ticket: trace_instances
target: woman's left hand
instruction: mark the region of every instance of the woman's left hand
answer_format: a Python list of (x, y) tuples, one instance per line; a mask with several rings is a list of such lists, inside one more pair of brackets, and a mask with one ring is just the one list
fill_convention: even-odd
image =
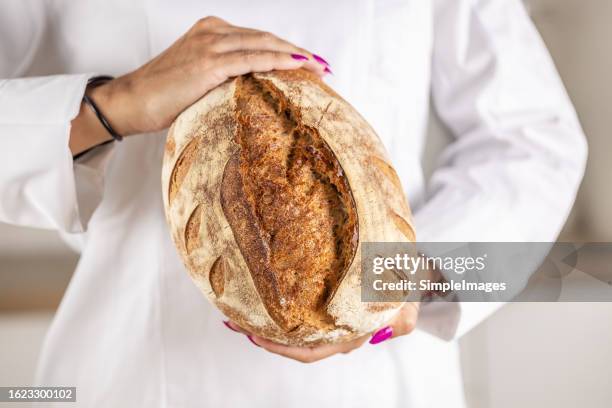
[(229, 321), (224, 323), (232, 330), (245, 334), (251, 342), (267, 351), (304, 363), (312, 363), (329, 357), (336, 354), (341, 353), (346, 354), (362, 346), (369, 338), (371, 344), (377, 344), (392, 338), (409, 334), (414, 330), (418, 318), (420, 303), (416, 302), (409, 302), (404, 305), (391, 321), (371, 335), (366, 335), (348, 342), (335, 344), (327, 344), (310, 347), (298, 347), (282, 345), (252, 334), (243, 329), (233, 322)]

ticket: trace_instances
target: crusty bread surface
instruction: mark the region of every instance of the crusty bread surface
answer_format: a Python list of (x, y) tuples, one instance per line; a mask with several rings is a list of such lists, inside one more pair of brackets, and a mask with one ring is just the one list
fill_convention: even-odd
[(396, 302), (370, 303), (361, 301), (360, 292), (361, 259), (360, 246), (362, 242), (413, 242), (415, 238), (409, 209), (399, 180), (378, 137), (364, 119), (345, 101), (313, 74), (300, 70), (245, 75), (228, 81), (210, 92), (180, 115), (170, 129), (165, 150), (162, 178), (166, 216), (173, 239), (191, 277), (211, 302), (237, 324), (256, 334), (284, 344), (309, 345), (350, 340), (374, 330), (391, 317), (402, 304)]

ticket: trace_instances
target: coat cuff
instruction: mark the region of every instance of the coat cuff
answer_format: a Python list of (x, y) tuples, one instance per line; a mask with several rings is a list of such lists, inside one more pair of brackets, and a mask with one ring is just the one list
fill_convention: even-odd
[(91, 74), (80, 74), (4, 80), (0, 81), (0, 161), (3, 165), (3, 170), (0, 174), (0, 221), (19, 225), (54, 229), (74, 233), (85, 231), (88, 222), (101, 200), (104, 187), (104, 174), (113, 149), (112, 144), (93, 150), (75, 163), (69, 148), (71, 122), (78, 114), (85, 89)]

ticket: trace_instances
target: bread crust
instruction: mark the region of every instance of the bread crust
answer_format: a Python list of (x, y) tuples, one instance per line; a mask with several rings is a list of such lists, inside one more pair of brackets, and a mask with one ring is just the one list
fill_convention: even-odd
[[(243, 78), (235, 78), (214, 89), (180, 115), (169, 130), (162, 171), (163, 199), (171, 235), (191, 277), (207, 298), (232, 320), (249, 331), (283, 344), (310, 345), (347, 341), (373, 331), (393, 316), (402, 304), (396, 303), (373, 304), (360, 301), (361, 242), (411, 242), (415, 240), (410, 211), (397, 176), (380, 141), (370, 126), (351, 106), (313, 74), (303, 70), (253, 74), (252, 79), (279, 96), (282, 104), (290, 107), (299, 127), (315, 133), (324, 142), (318, 149), (333, 157), (332, 164), (319, 170), (335, 169), (338, 174), (331, 181), (344, 209), (344, 221), (356, 224), (339, 234), (340, 248), (350, 248), (338, 256), (335, 264), (342, 273), (330, 280), (323, 303), (312, 316), (292, 315), (313, 305), (284, 309), (279, 306), (280, 299), (287, 293), (286, 283), (279, 280), (278, 270), (270, 270), (270, 242), (263, 233), (261, 214), (256, 214), (245, 190), (246, 181), (241, 173), (241, 153), (243, 148), (237, 138), (240, 128), (237, 100)], [(312, 295), (313, 302), (322, 298)]]

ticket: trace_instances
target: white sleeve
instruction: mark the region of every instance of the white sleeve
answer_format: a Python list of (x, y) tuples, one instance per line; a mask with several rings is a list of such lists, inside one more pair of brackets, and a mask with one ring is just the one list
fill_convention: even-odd
[[(575, 112), (543, 42), (519, 0), (434, 0), (434, 43), (432, 73), (432, 95), (436, 111), (457, 139), (444, 151), (428, 186), (428, 197), (423, 207), (415, 209), (415, 221), (419, 241), (466, 242), (483, 242), (531, 241), (554, 242), (571, 208), (585, 168), (587, 152), (586, 142)], [(463, 334), (499, 307), (499, 303), (429, 304), (429, 310), (423, 310), (422, 328), (448, 340)]]
[(71, 122), (78, 114), (87, 79), (91, 76), (87, 74), (30, 78), (18, 78), (26, 73), (37, 50), (46, 22), (46, 1), (8, 0), (2, 7), (0, 18), (0, 79), (0, 104), (0, 222), (72, 232), (84, 231), (90, 217), (102, 198), (103, 184), (103, 175), (111, 150), (110, 146), (98, 149), (74, 164), (68, 145)]

